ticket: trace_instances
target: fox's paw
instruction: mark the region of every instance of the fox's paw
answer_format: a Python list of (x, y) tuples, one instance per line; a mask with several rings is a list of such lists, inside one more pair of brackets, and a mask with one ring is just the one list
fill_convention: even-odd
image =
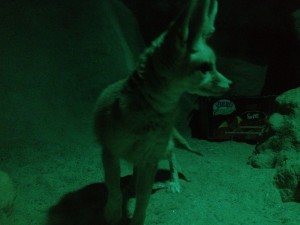
[(166, 183), (166, 187), (167, 191), (173, 193), (177, 193), (181, 192), (181, 186), (179, 182), (173, 181), (168, 181), (170, 182)]
[(117, 204), (114, 202), (112, 203), (108, 203), (105, 207), (104, 212), (104, 216), (106, 221), (108, 225), (119, 225), (122, 218), (122, 205)]
[(179, 182), (173, 181), (170, 181), (166, 182), (159, 182), (154, 184), (153, 189), (164, 189), (168, 192), (174, 193), (178, 193), (181, 192), (181, 186)]

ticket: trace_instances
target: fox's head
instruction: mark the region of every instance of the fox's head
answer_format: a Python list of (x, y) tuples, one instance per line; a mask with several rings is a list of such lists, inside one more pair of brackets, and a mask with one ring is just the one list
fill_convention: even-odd
[(183, 92), (184, 91), (204, 96), (220, 96), (230, 89), (231, 81), (217, 71), (216, 64), (216, 58), (213, 50), (208, 46), (207, 41), (209, 37), (213, 34), (215, 30), (214, 23), (218, 8), (218, 4), (216, 0), (191, 0), (186, 8), (172, 24), (169, 29), (154, 42), (155, 50), (152, 56), (152, 63), (156, 72), (165, 78), (167, 82), (172, 82), (175, 86), (177, 82)]

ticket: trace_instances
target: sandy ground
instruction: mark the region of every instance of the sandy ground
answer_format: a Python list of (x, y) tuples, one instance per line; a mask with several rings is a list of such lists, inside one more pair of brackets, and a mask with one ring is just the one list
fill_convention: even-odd
[[(163, 189), (155, 192), (152, 196), (147, 215), (146, 225), (205, 225), (209, 224), (218, 225), (250, 225), (254, 224), (265, 225), (300, 225), (300, 204), (294, 203), (282, 203), (278, 192), (272, 183), (272, 178), (275, 171), (268, 169), (255, 169), (246, 164), (247, 159), (253, 150), (253, 146), (243, 143), (239, 143), (231, 141), (219, 143), (215, 143), (202, 140), (191, 139), (191, 144), (196, 150), (202, 153), (203, 157), (181, 150), (176, 150), (177, 156), (185, 175), (191, 182), (181, 180), (182, 192), (176, 194), (170, 193)], [(49, 225), (101, 225), (101, 209), (105, 200), (105, 192), (103, 188), (103, 175), (99, 147), (91, 141), (85, 141), (77, 139), (72, 142), (64, 143), (57, 143), (49, 141), (19, 142), (13, 146), (6, 144), (8, 154), (1, 155), (1, 168), (9, 174), (15, 182), (17, 187), (17, 199), (15, 212), (12, 225), (41, 225), (46, 224), (46, 217), (50, 218)], [(123, 176), (130, 174), (129, 164), (123, 163)], [(166, 168), (166, 162), (162, 161), (160, 168)], [(50, 213), (48, 208), (55, 206)], [(64, 201), (58, 201), (64, 197)]]

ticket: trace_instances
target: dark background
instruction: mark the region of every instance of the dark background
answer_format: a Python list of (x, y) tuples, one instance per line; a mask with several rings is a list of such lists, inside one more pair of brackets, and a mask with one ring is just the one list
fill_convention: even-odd
[[(100, 91), (108, 84), (126, 76), (133, 70), (139, 54), (149, 42), (165, 29), (182, 7), (183, 1), (175, 0), (124, 0), (125, 5), (121, 1), (95, 0), (43, 0), (20, 0), (16, 1), (0, 1), (0, 125), (0, 142), (13, 142), (20, 139), (50, 138), (72, 138), (76, 134), (92, 136), (90, 131), (93, 105)], [(266, 65), (272, 63), (278, 66), (276, 76), (286, 79), (291, 73), (286, 65), (293, 57), (296, 65), (299, 46), (299, 12), (297, 21), (290, 15), (298, 6), (298, 1), (285, 2), (278, 0), (224, 0), (219, 2), (219, 12), (216, 23), (217, 30), (210, 42), (219, 57), (219, 70), (235, 81), (235, 85), (230, 95), (258, 95), (264, 82)]]

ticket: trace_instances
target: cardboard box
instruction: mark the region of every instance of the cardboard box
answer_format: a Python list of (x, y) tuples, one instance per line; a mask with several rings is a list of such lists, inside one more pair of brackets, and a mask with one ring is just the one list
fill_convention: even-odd
[(263, 97), (260, 96), (256, 97), (224, 97), (220, 98), (204, 97), (199, 97), (197, 103), (197, 108), (191, 112), (190, 125), (192, 137), (201, 139), (205, 139), (215, 141), (220, 141), (231, 140), (242, 141), (252, 143), (257, 143), (267, 128), (267, 121), (270, 115), (274, 110), (275, 100), (276, 96), (265, 96)]

